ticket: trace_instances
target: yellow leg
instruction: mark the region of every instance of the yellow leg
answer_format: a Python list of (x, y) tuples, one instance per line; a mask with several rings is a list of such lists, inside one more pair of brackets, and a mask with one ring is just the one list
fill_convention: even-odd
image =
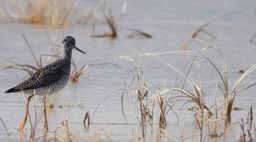
[(26, 105), (26, 112), (22, 122), (21, 123), (18, 130), (21, 131), (22, 131), (27, 121), (27, 117), (29, 113), (29, 105), (31, 98), (35, 95), (30, 95), (27, 100)]
[(48, 128), (48, 123), (47, 116), (46, 112), (47, 114), (46, 109), (46, 95), (44, 98), (44, 103), (43, 101), (44, 105), (44, 121), (45, 119), (44, 123), (44, 127), (47, 132)]

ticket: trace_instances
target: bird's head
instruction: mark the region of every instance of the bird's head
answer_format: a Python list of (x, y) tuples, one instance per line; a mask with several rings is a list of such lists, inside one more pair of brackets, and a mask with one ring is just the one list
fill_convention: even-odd
[(76, 43), (75, 39), (71, 36), (66, 36), (68, 37), (65, 37), (62, 43), (66, 46), (63, 46), (68, 49), (72, 49), (70, 50), (75, 49), (85, 54), (85, 52), (81, 50), (75, 45)]

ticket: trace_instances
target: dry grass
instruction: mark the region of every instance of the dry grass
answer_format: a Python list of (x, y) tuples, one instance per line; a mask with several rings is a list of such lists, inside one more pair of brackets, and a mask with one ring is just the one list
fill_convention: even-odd
[(227, 130), (226, 128), (226, 131), (224, 127), (225, 125), (225, 119), (215, 119), (214, 117), (210, 119), (206, 122), (206, 127), (208, 130), (209, 136), (212, 137), (221, 137)]
[(21, 70), (26, 72), (30, 75), (31, 75), (35, 72), (42, 68), (43, 64), (42, 66), (41, 56), (39, 56), (39, 60), (36, 56), (29, 43), (27, 39), (23, 33), (22, 36), (26, 43), (32, 56), (34, 61), (36, 64), (36, 66), (31, 64), (21, 64), (13, 61), (7, 60), (8, 61), (9, 61), (15, 65), (13, 65), (2, 67), (0, 68), (2, 69), (14, 69)]
[(62, 121), (57, 128), (54, 133), (55, 133), (55, 134), (54, 138), (58, 141), (72, 142), (73, 141), (79, 141), (79, 136), (73, 132), (71, 127), (70, 126), (70, 121), (68, 117), (66, 117), (65, 120)]
[(70, 76), (71, 76), (71, 81), (76, 83), (79, 82), (79, 78), (89, 66), (87, 65), (85, 65), (79, 69), (78, 68), (76, 63), (74, 62), (72, 62), (73, 68), (73, 70)]
[(149, 92), (150, 90), (148, 88), (144, 78), (142, 69), (140, 68), (138, 64), (137, 64), (129, 57), (120, 57), (134, 63), (136, 67), (129, 72), (127, 76), (131, 74), (132, 74), (133, 77), (132, 78), (131, 83), (127, 83), (126, 79), (125, 82), (125, 88), (121, 98), (121, 106), (123, 114), (126, 120), (126, 116), (124, 112), (124, 104), (125, 94), (128, 95), (135, 96), (136, 100), (138, 100), (134, 102), (137, 103), (138, 107), (138, 114), (136, 114), (137, 109), (135, 112), (135, 114), (139, 122), (141, 127), (141, 131), (142, 141), (145, 141), (146, 128), (148, 120), (152, 125), (152, 118), (153, 118), (151, 109), (149, 107)]
[(10, 22), (14, 22), (44, 26), (54, 28), (63, 28), (69, 26), (74, 10), (75, 2), (77, 2), (73, 0), (71, 1), (64, 2), (60, 0), (37, 0), (39, 1), (31, 0), (21, 0), (23, 1), (17, 0), (13, 0), (11, 4), (12, 8), (16, 10), (16, 14), (9, 14), (7, 10), (5, 14), (9, 16)]
[[(157, 89), (155, 92), (150, 84), (146, 80), (142, 68), (131, 58), (127, 56), (122, 56), (118, 59), (123, 59), (132, 63), (135, 67), (129, 71), (124, 81), (124, 91), (121, 97), (121, 106), (124, 117), (128, 123), (125, 112), (125, 106), (124, 102), (127, 102), (127, 100), (131, 99), (131, 106), (138, 106), (135, 110), (131, 107), (130, 109), (136, 117), (140, 125), (140, 131), (136, 132), (136, 133), (133, 137), (133, 141), (147, 141), (148, 136), (146, 135), (149, 131), (150, 128), (153, 136), (153, 128), (156, 123), (153, 122), (158, 121), (157, 128), (158, 126), (158, 131), (156, 135), (156, 141), (166, 141), (170, 140), (169, 136), (166, 132), (167, 122), (167, 115), (172, 108), (171, 104), (170, 93), (171, 90), (167, 88), (163, 89)], [(156, 116), (159, 117), (155, 120), (154, 120)]]
[(250, 142), (254, 142), (256, 138), (256, 132), (255, 123), (253, 121), (252, 112), (253, 114), (252, 109), (252, 108), (251, 106), (248, 113), (248, 117), (246, 122), (245, 123), (243, 119), (242, 119), (239, 121), (235, 123), (236, 125), (237, 123), (240, 128), (241, 132), (240, 131), (240, 136), (238, 140), (240, 142), (245, 142), (243, 141)]
[[(228, 133), (232, 126), (231, 121), (231, 112), (237, 108), (233, 106), (234, 102), (240, 86), (251, 73), (255, 71), (256, 65), (254, 65), (246, 71), (241, 76), (235, 83), (231, 90), (228, 89), (229, 84), (227, 66), (225, 62), (224, 57), (220, 50), (213, 46), (210, 46), (203, 49), (197, 53), (189, 51), (187, 53), (195, 54), (195, 56), (188, 65), (188, 71), (185, 73), (183, 73), (172, 66), (165, 61), (162, 55), (174, 54), (172, 52), (166, 53), (148, 53), (143, 55), (156, 57), (161, 60), (165, 64), (175, 71), (178, 72), (183, 79), (180, 79), (184, 81), (181, 81), (169, 89), (181, 93), (176, 96), (170, 99), (174, 99), (187, 100), (187, 103), (194, 103), (197, 109), (195, 111), (195, 119), (198, 125), (200, 132), (200, 141), (202, 141), (205, 134), (205, 130), (207, 130), (209, 137), (220, 137), (223, 135)], [(221, 81), (217, 84), (216, 94), (220, 88), (224, 103), (219, 105), (218, 106), (216, 101), (214, 105), (216, 110), (210, 110), (213, 108), (208, 106), (206, 100), (204, 99), (205, 95), (201, 86), (194, 82), (193, 76), (189, 75), (192, 71), (192, 66), (198, 65), (197, 58), (201, 57), (207, 61), (213, 68), (217, 73)], [(212, 50), (215, 51), (210, 53), (212, 54), (216, 53), (216, 58), (212, 59), (209, 58), (203, 53), (208, 50)], [(255, 83), (243, 89), (243, 91), (255, 85)], [(184, 86), (189, 86), (191, 87), (185, 90)], [(220, 65), (215, 63), (218, 58)], [(251, 112), (249, 116), (252, 116), (252, 112)], [(214, 85), (213, 88), (216, 88)]]
[(160, 111), (159, 118), (159, 123), (158, 123), (160, 131), (161, 132), (166, 129), (167, 123), (166, 117), (168, 112), (169, 112), (170, 109), (168, 108), (170, 104), (168, 103), (170, 103), (169, 100), (170, 102), (169, 95), (164, 93), (167, 93), (167, 91), (162, 91), (158, 93), (157, 92), (156, 98), (157, 96), (156, 101), (159, 106), (158, 106)]
[[(256, 69), (256, 64), (254, 65), (245, 72), (237, 81), (233, 87), (230, 94), (231, 95), (227, 94), (227, 91), (223, 92), (226, 103), (225, 105), (225, 109), (224, 113), (225, 112), (224, 116), (225, 116), (229, 119), (231, 119), (231, 113), (234, 101), (235, 101), (235, 98), (238, 93), (238, 90), (241, 85), (246, 78)], [(227, 86), (228, 87), (226, 84), (225, 90), (227, 90)], [(226, 80), (225, 82), (227, 82)], [(254, 83), (253, 85), (255, 85)]]
[(213, 19), (203, 24), (196, 29), (187, 40), (183, 45), (182, 48), (183, 50), (187, 50), (189, 45), (189, 42), (192, 40), (194, 40), (205, 43), (208, 43), (206, 42), (202, 39), (201, 39), (199, 35), (202, 33), (206, 34), (208, 36), (213, 39), (216, 39), (216, 37), (210, 33), (206, 31), (206, 27), (213, 23), (214, 22), (222, 18), (231, 14), (233, 14), (236, 12), (230, 12), (232, 13), (227, 13), (223, 15)]
[(110, 33), (106, 33), (98, 35), (91, 35), (91, 37), (99, 38), (101, 37), (105, 37), (116, 38), (118, 36), (117, 31), (117, 22), (116, 22), (117, 20), (113, 17), (111, 9), (109, 8), (105, 2), (101, 4), (100, 5), (101, 12), (102, 12), (105, 19), (111, 31)]
[[(196, 110), (194, 116), (200, 131), (200, 142), (204, 141), (203, 140), (203, 136), (204, 126), (206, 120), (212, 117), (212, 113), (209, 108), (205, 105), (204, 95), (201, 89), (195, 84), (194, 85), (193, 89), (194, 93), (188, 91), (180, 88), (172, 88), (172, 90), (177, 91), (185, 95), (184, 97), (185, 99), (189, 99), (189, 101), (196, 104)], [(206, 115), (205, 113), (206, 110)]]
[(153, 36), (148, 33), (144, 32), (140, 30), (134, 29), (128, 28), (130, 29), (124, 29), (127, 30), (134, 32), (132, 34), (127, 36), (129, 38), (153, 38)]
[[(209, 132), (210, 136), (220, 136), (224, 134), (222, 133), (227, 133), (230, 125), (231, 117), (231, 113), (234, 107), (233, 106), (235, 99), (236, 95), (238, 94), (238, 90), (241, 85), (246, 78), (255, 70), (256, 66), (256, 65), (254, 65), (246, 71), (245, 72), (235, 83), (231, 91), (228, 89), (229, 85), (229, 83), (227, 71), (227, 67), (222, 53), (217, 48), (213, 47), (211, 47), (217, 54), (218, 59), (220, 60), (221, 68), (219, 69), (216, 64), (213, 63), (209, 58), (205, 57), (205, 58), (214, 68), (217, 72), (221, 80), (221, 81), (218, 85), (218, 87), (221, 91), (223, 96), (224, 104), (220, 106), (224, 106), (223, 109), (217, 109), (217, 103), (215, 103), (216, 106), (215, 113), (210, 112), (210, 117), (210, 121), (205, 121), (205, 122), (209, 127)], [(181, 90), (183, 91), (182, 93), (186, 94), (188, 98), (190, 98), (197, 104), (197, 108), (199, 105), (199, 110), (206, 109), (209, 113), (209, 108), (204, 106), (204, 100), (200, 99), (202, 95), (201, 96), (202, 92), (199, 91), (202, 89), (194, 89), (194, 92), (196, 92), (196, 95), (193, 95), (187, 91)], [(219, 118), (217, 117), (220, 112), (223, 115)], [(256, 84), (253, 84), (248, 87), (247, 87), (243, 90), (247, 89)], [(216, 117), (211, 117), (214, 114)], [(197, 88), (199, 87), (195, 87), (193, 88)], [(224, 121), (225, 123), (222, 122)]]
[[(227, 120), (230, 120), (231, 118), (231, 113), (234, 107), (233, 108), (233, 104), (235, 100), (235, 96), (237, 95), (238, 91), (239, 88), (245, 79), (256, 69), (256, 65), (254, 65), (246, 71), (244, 73), (235, 83), (231, 91), (228, 89), (229, 85), (228, 75), (227, 71), (227, 67), (225, 62), (224, 57), (220, 50), (215, 47), (211, 46), (201, 50), (195, 57), (192, 62), (199, 56), (197, 55), (203, 56), (210, 64), (218, 74), (221, 80), (219, 84), (218, 83), (218, 87), (221, 91), (225, 102), (224, 106), (224, 112), (223, 117), (227, 118)], [(174, 90), (182, 92), (182, 93), (187, 95), (188, 98), (192, 99), (192, 101), (196, 103), (198, 107), (202, 110), (202, 108), (207, 108), (205, 109), (210, 110), (201, 102), (204, 102), (204, 100), (200, 99), (202, 95), (201, 88), (196, 85), (193, 84), (191, 85), (195, 93), (195, 94), (189, 92), (180, 88), (181, 89), (174, 88)], [(219, 59), (220, 60), (221, 68), (218, 68), (216, 64), (211, 60), (207, 57), (200, 53), (209, 49), (213, 49), (217, 55), (217, 59)], [(245, 90), (255, 85), (256, 84), (252, 84), (244, 89)]]
[[(118, 24), (121, 20), (125, 11), (126, 11), (126, 1), (124, 1), (121, 14), (117, 17), (114, 17), (111, 9), (105, 1), (104, 2), (99, 4), (99, 7), (109, 28), (110, 30), (110, 32), (108, 32), (101, 34), (95, 34), (95, 28), (92, 36), (91, 34), (91, 37), (98, 38), (110, 38), (114, 39), (118, 37)], [(142, 38), (152, 38), (152, 35), (149, 34), (140, 30), (128, 28), (126, 29), (122, 29), (125, 30), (133, 31), (133, 34), (126, 36), (129, 38), (135, 38), (133, 37)], [(87, 17), (93, 17), (91, 15), (85, 14), (89, 16), (85, 16)], [(91, 19), (93, 18), (89, 18)]]
[(185, 99), (186, 98), (191, 102), (195, 103), (196, 105), (197, 110), (200, 112), (204, 112), (206, 110), (209, 115), (210, 118), (212, 116), (212, 112), (210, 110), (205, 104), (204, 95), (202, 91), (198, 86), (199, 85), (194, 84), (193, 87), (193, 91), (194, 91), (193, 93), (188, 91), (181, 88), (170, 88), (173, 90), (181, 93), (185, 95)]

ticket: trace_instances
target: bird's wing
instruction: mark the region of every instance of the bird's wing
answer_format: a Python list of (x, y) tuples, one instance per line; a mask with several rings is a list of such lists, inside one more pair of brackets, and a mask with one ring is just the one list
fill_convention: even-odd
[(23, 91), (37, 88), (44, 87), (48, 86), (54, 83), (60, 79), (61, 79), (64, 74), (65, 76), (65, 73), (62, 65), (60, 64), (51, 64), (41, 69), (36, 72), (30, 77), (26, 80), (15, 87), (14, 87), (12, 92), (19, 91)]

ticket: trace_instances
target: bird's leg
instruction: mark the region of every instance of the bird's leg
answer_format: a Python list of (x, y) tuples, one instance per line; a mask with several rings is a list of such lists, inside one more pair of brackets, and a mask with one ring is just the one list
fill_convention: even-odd
[(35, 94), (31, 95), (30, 95), (27, 100), (26, 105), (26, 112), (22, 122), (21, 123), (19, 127), (19, 131), (22, 131), (27, 121), (27, 117), (29, 113), (29, 104), (31, 99), (34, 95)]
[(43, 104), (44, 110), (43, 109), (44, 115), (44, 121), (45, 119), (44, 123), (44, 127), (47, 132), (48, 128), (48, 122), (46, 114), (47, 113), (46, 110), (46, 97), (45, 95), (43, 102), (44, 100)]

